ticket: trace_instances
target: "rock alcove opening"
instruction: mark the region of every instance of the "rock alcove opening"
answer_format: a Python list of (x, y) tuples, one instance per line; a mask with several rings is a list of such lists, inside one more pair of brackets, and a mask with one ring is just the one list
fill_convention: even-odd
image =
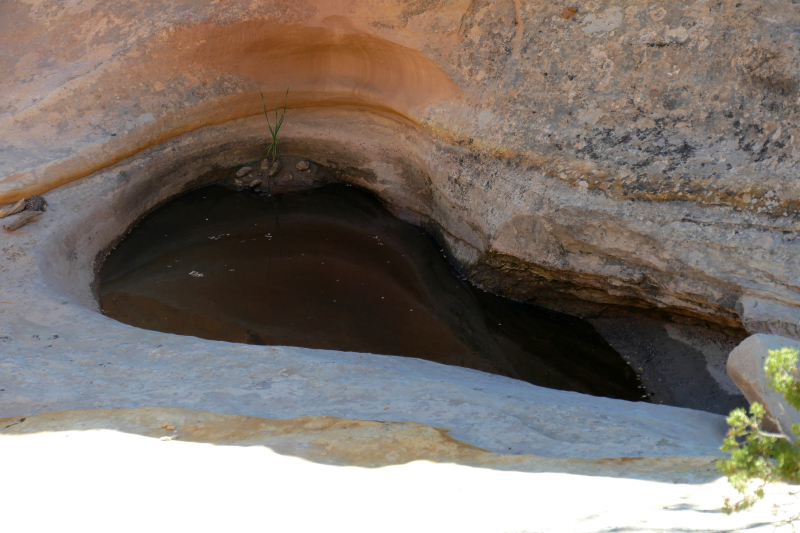
[[(520, 269), (494, 268), (483, 259), (508, 244), (502, 236), (515, 229), (502, 222), (514, 214), (497, 211), (497, 205), (518, 209), (511, 185), (523, 187), (531, 177), (522, 168), (444, 144), (421, 133), (419, 129), (397, 117), (360, 109), (331, 107), (322, 109), (290, 110), (280, 156), (284, 168), (271, 180), (235, 194), (265, 201), (261, 194), (300, 193), (332, 183), (348, 184), (373, 194), (390, 214), (425, 230), (436, 237), (435, 253), (443, 253), (479, 287), (508, 296), (504, 287), (527, 287), (524, 295), (511, 294), (515, 300), (527, 301), (532, 292), (524, 280), (517, 280)], [(269, 133), (262, 115), (196, 130), (148, 148), (77, 183), (62, 188), (59, 195), (49, 197), (55, 211), (62, 208), (64, 216), (48, 242), (47, 260), (41, 265), (46, 280), (83, 307), (100, 311), (97, 270), (128, 231), (174, 198), (225, 179), (234, 187), (235, 171), (259, 154)], [(606, 302), (609, 293), (597, 291), (597, 278), (585, 287), (575, 280), (565, 283), (546, 279), (532, 288), (557, 289), (535, 303), (584, 318), (623, 359), (628, 368), (636, 374), (652, 402), (722, 413), (747, 402), (724, 371), (727, 354), (742, 338), (742, 330), (724, 330), (679, 316), (652, 313), (637, 300), (618, 295)], [(301, 156), (312, 163), (306, 172), (294, 169)], [(264, 169), (257, 163), (248, 178), (264, 178)], [(478, 186), (480, 175), (490, 178), (492, 188)], [(521, 246), (539, 246), (523, 232)], [(507, 256), (524, 267), (528, 259)], [(543, 239), (553, 239), (558, 235), (539, 232)], [(643, 399), (637, 382), (634, 399)], [(205, 275), (193, 281), (209, 281), (203, 270), (194, 270)], [(577, 386), (549, 385), (587, 391)], [(584, 293), (591, 297), (573, 303)], [(453, 149), (458, 152), (458, 158), (448, 156)], [(233, 340), (248, 342), (248, 336)], [(571, 366), (571, 353), (565, 359)]]
[(226, 179), (176, 197), (144, 217), (107, 258), (98, 274), (100, 304), (105, 315), (133, 326), (208, 339), (264, 345), (283, 345), (414, 357), (504, 375), (546, 387), (635, 401), (648, 400), (643, 386), (631, 367), (586, 320), (483, 292), (459, 274), (444, 248), (422, 229), (393, 216), (373, 194), (339, 182), (317, 187), (333, 180), (315, 163), (295, 165), (297, 158), (282, 157), (292, 179), (270, 180), (268, 163), (245, 176), (235, 177), (236, 169), (224, 171)]

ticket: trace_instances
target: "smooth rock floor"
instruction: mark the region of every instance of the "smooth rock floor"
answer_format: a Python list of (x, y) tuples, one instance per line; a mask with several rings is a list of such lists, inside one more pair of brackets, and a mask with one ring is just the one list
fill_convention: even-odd
[[(797, 512), (796, 495), (786, 486), (770, 487), (769, 500), (750, 511), (726, 516), (719, 511), (723, 495), (734, 495), (723, 479), (710, 479), (706, 471), (684, 474), (679, 482), (630, 478), (597, 469), (597, 462), (575, 460), (565, 473), (564, 461), (516, 457), (520, 471), (463, 461), (441, 462), (442, 445), (426, 447), (429, 459), (373, 468), (337, 461), (327, 464), (278, 451), (269, 438), (295, 436), (294, 445), (324, 459), (328, 442), (319, 421), (306, 421), (306, 432), (283, 427), (266, 431), (243, 417), (217, 417), (203, 413), (152, 410), (116, 417), (108, 412), (55, 413), (49, 426), (50, 413), (8, 428), (24, 428), (26, 423), (36, 425), (30, 432), (0, 433), (0, 456), (15, 458), (4, 465), (0, 495), (4, 508), (3, 529), (9, 531), (242, 531), (443, 532), (587, 532), (614, 531), (771, 532), (792, 530), (781, 522)], [(178, 440), (166, 441), (133, 433), (130, 426), (146, 420), (180, 420), (200, 417), (208, 437), (219, 423), (218, 442), (184, 442), (181, 423), (174, 432), (162, 428), (163, 434), (178, 434)], [(402, 441), (410, 433), (423, 444), (430, 444), (413, 425), (395, 425), (381, 442)], [(366, 427), (358, 434), (362, 437), (375, 437), (375, 428)], [(99, 425), (90, 423), (93, 418), (104, 419)], [(367, 455), (370, 443), (360, 449)]]

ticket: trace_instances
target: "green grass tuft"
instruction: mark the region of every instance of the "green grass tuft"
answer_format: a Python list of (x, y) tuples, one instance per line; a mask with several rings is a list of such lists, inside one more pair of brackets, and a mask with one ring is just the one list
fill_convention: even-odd
[(265, 117), (267, 118), (268, 124), (272, 138), (272, 141), (265, 150), (269, 157), (270, 153), (274, 163), (277, 155), (277, 138), (279, 130), (283, 123), (287, 106), (289, 89), (287, 88), (284, 106), (281, 116), (278, 118), (278, 108), (275, 109), (276, 124), (274, 129), (270, 121), (264, 97), (262, 91), (261, 94)]

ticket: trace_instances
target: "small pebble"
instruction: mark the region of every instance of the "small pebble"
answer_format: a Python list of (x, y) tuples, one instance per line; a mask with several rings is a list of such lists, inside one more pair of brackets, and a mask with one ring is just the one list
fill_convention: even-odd
[(234, 181), (234, 185), (237, 187), (242, 187), (243, 185), (243, 184), (242, 180), (237, 179), (235, 180)]
[(296, 165), (296, 169), (300, 171), (304, 171), (309, 169), (309, 165), (310, 166), (308, 162), (304, 160), (300, 160)]
[(240, 178), (246, 175), (251, 172), (254, 168), (247, 166), (245, 166), (238, 170), (236, 174), (237, 177)]
[(561, 17), (566, 20), (570, 19), (573, 16), (577, 13), (577, 9), (578, 8), (570, 6), (572, 7), (566, 7), (561, 13)]
[(261, 184), (263, 180), (259, 179), (254, 179), (249, 185), (249, 187), (253, 188)]
[(272, 164), (269, 169), (268, 174), (269, 177), (273, 177), (277, 175), (280, 171), (282, 167), (280, 160), (275, 160)]

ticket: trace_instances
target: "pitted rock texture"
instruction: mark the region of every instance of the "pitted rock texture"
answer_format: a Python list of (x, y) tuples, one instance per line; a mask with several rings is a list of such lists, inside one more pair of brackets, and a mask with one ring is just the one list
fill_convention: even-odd
[[(568, 21), (560, 16), (563, 6), (541, 1), (442, 0), (412, 3), (386, 0), (371, 3), (322, 1), (231, 3), (223, 11), (214, 2), (185, 1), (156, 6), (150, 2), (62, 4), (48, 1), (3, 3), (4, 79), (1, 86), (4, 134), (3, 201), (29, 190), (41, 191), (106, 165), (113, 158), (205, 124), (256, 114), (259, 88), (277, 105), (287, 86), (292, 89), (290, 107), (355, 103), (386, 109), (409, 117), (453, 141), (535, 166), (580, 188), (597, 188), (618, 199), (685, 200), (781, 216), (798, 215), (800, 189), (794, 177), (796, 161), (799, 19), (797, 4), (775, 1), (723, 1), (713, 5), (684, 1), (649, 2), (621, 6), (610, 0), (588, 2)], [(47, 154), (36, 150), (35, 139), (56, 143)], [(68, 163), (69, 170), (52, 168), (55, 162)]]
[[(198, 129), (260, 114), (262, 90), (269, 108), (281, 105), (289, 87), (288, 126), (301, 108), (330, 113), (327, 135), (316, 135), (316, 146), (283, 144), (286, 153), (337, 163), (324, 145), (352, 126), (340, 121), (343, 111), (357, 109), (397, 121), (384, 130), (381, 149), (407, 144), (394, 154), (395, 168), (406, 167), (398, 184), (422, 187), (402, 194), (427, 204), (413, 210), (447, 241), (457, 259), (484, 286), (523, 299), (554, 301), (565, 294), (604, 305), (627, 301), (702, 318), (730, 327), (798, 336), (795, 315), (800, 305), (800, 254), (796, 254), (800, 185), (797, 178), (798, 5), (779, 1), (726, 0), (712, 5), (686, 1), (617, 4), (614, 0), (590, 1), (568, 19), (560, 16), (564, 6), (542, 1), (466, 0), (348, 2), (313, 0), (250, 3), (183, 0), (162, 4), (135, 0), (127, 3), (18, 1), (0, 6), (0, 66), (7, 74), (0, 82), (0, 205), (79, 179), (150, 147)], [(764, 302), (755, 318), (749, 302)], [(373, 163), (370, 176), (388, 174)]]

